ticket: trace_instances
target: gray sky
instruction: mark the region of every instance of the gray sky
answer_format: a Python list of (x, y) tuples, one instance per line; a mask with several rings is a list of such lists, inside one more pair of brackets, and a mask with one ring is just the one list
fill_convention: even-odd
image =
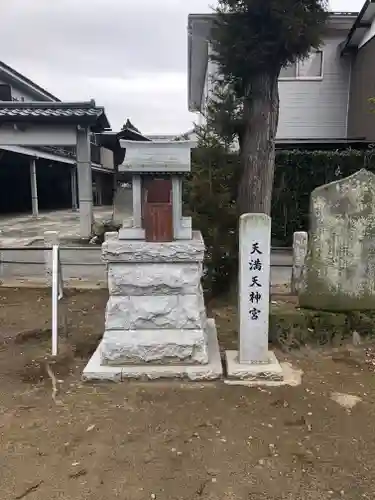
[[(189, 13), (209, 12), (214, 0), (0, 0), (0, 15), (2, 23), (0, 33), (1, 59), (6, 63), (27, 76), (63, 100), (88, 100), (94, 97), (98, 105), (104, 105), (113, 129), (120, 129), (127, 116), (143, 133), (181, 133), (191, 128), (195, 117), (187, 111), (187, 17)], [(358, 11), (365, 0), (331, 0), (331, 9), (337, 11)]]

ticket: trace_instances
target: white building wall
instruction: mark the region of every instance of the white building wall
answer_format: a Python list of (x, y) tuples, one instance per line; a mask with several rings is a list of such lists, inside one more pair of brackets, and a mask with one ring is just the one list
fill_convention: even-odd
[(340, 45), (343, 40), (342, 36), (326, 38), (323, 48), (323, 79), (315, 81), (309, 80), (279, 81), (280, 101), (280, 116), (277, 139), (322, 139), (347, 138), (347, 122), (349, 95), (351, 62), (349, 57), (345, 58), (340, 56)]
[[(34, 96), (30, 93), (23, 91), (20, 90), (13, 85), (11, 85), (11, 88), (12, 100), (21, 102), (23, 101), (27, 102), (34, 101), (36, 100)], [(0, 80), (0, 84), (9, 84), (9, 82), (4, 81)]]
[[(351, 61), (349, 57), (343, 58), (340, 54), (340, 45), (345, 38), (346, 34), (340, 34), (326, 38), (324, 45), (320, 48), (323, 52), (323, 78), (319, 80), (283, 80), (279, 81), (280, 103), (280, 115), (277, 139), (330, 139), (347, 137), (347, 121), (349, 97)], [(216, 64), (209, 60), (206, 78), (205, 89), (202, 96), (202, 110), (206, 97), (206, 93), (210, 93), (211, 89), (210, 82), (217, 69)]]
[(101, 163), (103, 167), (109, 169), (113, 169), (114, 167), (113, 156), (113, 152), (103, 147), (100, 148), (100, 153)]
[(35, 98), (29, 94), (23, 91), (21, 91), (16, 88), (12, 87), (12, 96), (13, 100), (18, 101), (24, 101), (26, 102), (35, 101)]
[(211, 97), (212, 93), (215, 83), (215, 79), (218, 73), (218, 67), (216, 63), (209, 58), (212, 53), (212, 49), (210, 43), (208, 46), (208, 60), (203, 91), (202, 95), (201, 110), (205, 112), (208, 101)]

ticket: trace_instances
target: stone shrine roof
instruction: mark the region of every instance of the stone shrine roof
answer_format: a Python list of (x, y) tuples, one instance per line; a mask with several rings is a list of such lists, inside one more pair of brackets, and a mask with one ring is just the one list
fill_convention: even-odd
[(119, 167), (119, 172), (129, 172), (142, 174), (159, 173), (186, 173), (191, 171), (191, 150), (193, 143), (192, 141), (142, 141), (120, 140), (120, 145), (126, 152), (124, 161)]

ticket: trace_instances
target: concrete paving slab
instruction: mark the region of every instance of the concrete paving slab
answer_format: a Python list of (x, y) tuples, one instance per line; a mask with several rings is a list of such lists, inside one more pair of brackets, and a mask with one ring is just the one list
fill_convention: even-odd
[[(27, 246), (42, 243), (45, 231), (58, 231), (60, 236), (60, 240), (80, 240), (79, 231), (79, 211), (64, 210), (41, 213), (37, 218), (28, 215), (0, 216), (0, 247), (13, 246)], [(94, 216), (95, 220), (102, 221), (111, 219), (113, 210), (112, 206), (105, 206), (101, 207), (94, 207)], [(131, 206), (127, 215), (131, 216)]]

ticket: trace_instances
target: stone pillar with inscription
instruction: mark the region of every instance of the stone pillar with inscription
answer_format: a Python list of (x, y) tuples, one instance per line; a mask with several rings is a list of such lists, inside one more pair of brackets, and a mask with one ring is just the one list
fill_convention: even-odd
[(268, 348), (269, 312), (271, 229), (271, 218), (264, 214), (245, 214), (240, 217), (239, 234), (239, 334), (239, 351), (226, 351), (226, 357), (228, 377), (236, 379), (246, 380), (258, 384), (269, 381), (283, 381), (282, 370), (274, 354)]
[(301, 288), (303, 277), (303, 269), (305, 262), (307, 254), (308, 244), (308, 233), (303, 231), (299, 232), (295, 232), (293, 238), (293, 262), (291, 284), (291, 290), (293, 294), (297, 294)]
[(192, 230), (191, 218), (182, 216), (182, 175), (190, 171), (190, 142), (142, 142), (120, 141), (126, 150), (125, 162), (118, 170), (130, 173), (133, 178), (133, 218), (120, 229), (119, 233), (107, 233), (102, 252), (103, 258), (107, 264), (109, 296), (106, 311), (104, 336), (97, 350), (84, 370), (83, 378), (87, 380), (119, 380), (132, 379), (183, 378), (194, 380), (207, 380), (219, 378), (223, 373), (214, 320), (207, 319), (201, 282), (205, 246), (201, 234)]

